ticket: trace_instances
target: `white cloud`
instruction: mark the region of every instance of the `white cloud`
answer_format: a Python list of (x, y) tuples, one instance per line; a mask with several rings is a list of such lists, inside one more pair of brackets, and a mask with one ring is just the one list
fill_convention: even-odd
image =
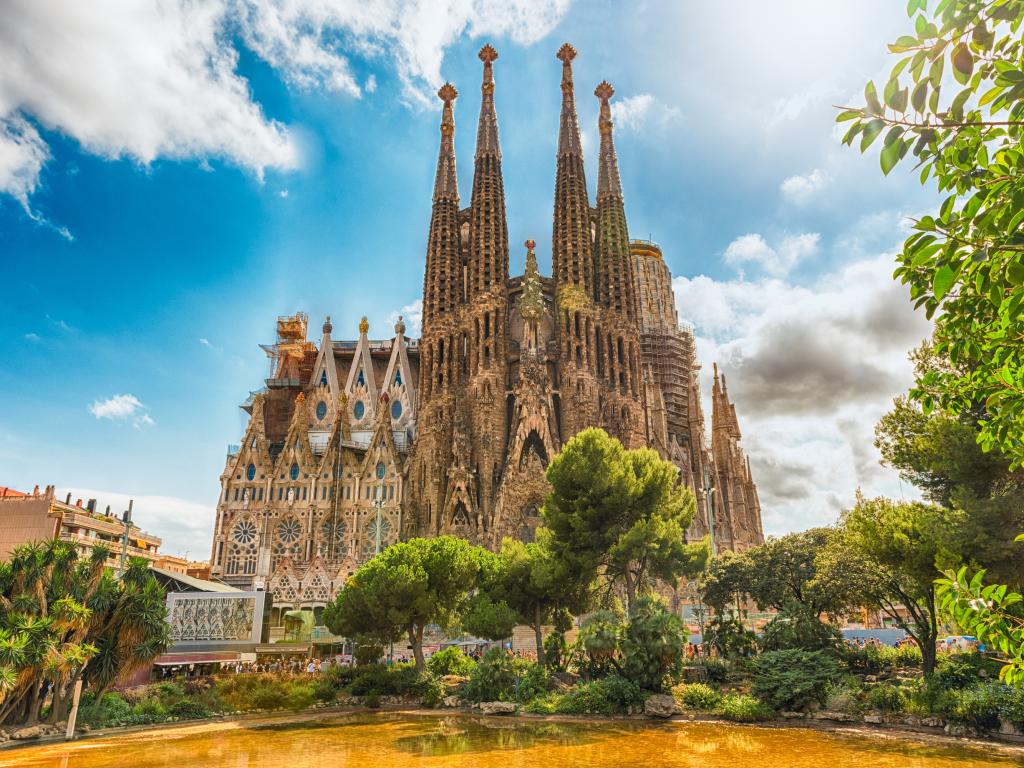
[(406, 336), (413, 338), (417, 338), (421, 335), (422, 312), (422, 299), (416, 299), (415, 301), (390, 314), (387, 321), (391, 325), (396, 324), (400, 316), (402, 317), (406, 326)]
[(650, 94), (644, 93), (614, 101), (611, 105), (613, 122), (617, 128), (626, 131), (637, 131), (649, 125), (663, 126), (671, 122), (681, 119), (682, 115), (678, 108), (666, 105)]
[(751, 263), (770, 275), (783, 276), (788, 274), (796, 264), (817, 254), (820, 237), (819, 233), (807, 233), (785, 236), (773, 247), (759, 234), (754, 233), (741, 236), (728, 245), (724, 254), (725, 261), (731, 265), (740, 267)]
[(201, 337), (197, 340), (201, 345), (215, 352), (222, 352), (223, 348), (215, 345), (206, 338)]
[(826, 183), (826, 176), (818, 168), (805, 175), (796, 175), (786, 178), (780, 185), (780, 191), (787, 200), (798, 205), (806, 204), (823, 189)]
[(187, 552), (190, 559), (207, 560), (210, 556), (215, 515), (215, 507), (174, 497), (155, 495), (139, 495), (76, 487), (61, 487), (56, 490), (57, 497), (63, 499), (70, 492), (73, 504), (80, 497), (84, 502), (91, 498), (97, 499), (97, 510), (102, 513), (109, 504), (111, 513), (119, 517), (128, 507), (129, 500), (133, 501), (133, 522), (144, 531), (159, 536), (162, 540), (160, 553), (183, 555)]
[(144, 426), (155, 426), (155, 422), (149, 415), (145, 406), (133, 394), (119, 394), (102, 401), (94, 401), (87, 409), (98, 419), (107, 419), (113, 421), (131, 421), (136, 428), (140, 428)]
[(766, 530), (775, 534), (833, 521), (839, 510), (851, 503), (856, 489), (892, 495), (913, 491), (902, 486), (894, 472), (881, 466), (872, 444), (874, 423), (912, 383), (912, 367), (906, 353), (930, 333), (929, 323), (912, 309), (904, 287), (890, 279), (894, 256), (885, 254), (855, 261), (806, 286), (776, 278), (716, 280), (705, 276), (673, 279), (680, 317), (694, 324), (702, 370), (702, 391), (706, 399), (710, 392), (712, 361), (726, 375), (729, 392), (736, 405), (746, 448), (761, 495)]
[(28, 341), (35, 343), (41, 342), (41, 337), (37, 334), (33, 332), (29, 332), (24, 335), (24, 338)]
[[(530, 44), (547, 34), (562, 19), (570, 0), (450, 0), (442, 7), (434, 0), (322, 0), (316, 3), (275, 0), (100, 0), (84, 3), (75, 0), (8, 0), (0, 17), (0, 50), (4, 51), (4, 65), (0, 69), (0, 192), (14, 196), (27, 210), (50, 152), (37, 127), (59, 132), (77, 141), (87, 151), (105, 158), (128, 158), (146, 165), (159, 158), (196, 159), (222, 158), (262, 177), (265, 169), (294, 169), (301, 159), (296, 140), (285, 126), (267, 117), (253, 99), (248, 82), (237, 73), (237, 39), (279, 72), (294, 87), (335, 91), (357, 96), (362, 92), (353, 75), (350, 59), (383, 60), (395, 68), (408, 102), (436, 105), (429, 93), (438, 86), (445, 49), (461, 36), (507, 36), (519, 44)], [(377, 85), (372, 74), (363, 87), (371, 92)]]

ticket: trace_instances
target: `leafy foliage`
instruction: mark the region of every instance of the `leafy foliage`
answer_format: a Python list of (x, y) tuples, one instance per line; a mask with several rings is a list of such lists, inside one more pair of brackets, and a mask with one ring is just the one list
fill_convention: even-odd
[(552, 487), (542, 512), (546, 527), (550, 530), (550, 547), (556, 558), (566, 566), (566, 573), (579, 574), (580, 583), (589, 584), (600, 571), (610, 586), (622, 585), (630, 604), (657, 579), (674, 585), (681, 575), (695, 575), (703, 569), (709, 553), (706, 542), (687, 544), (684, 534), (696, 511), (695, 499), (688, 487), (677, 483), (678, 468), (650, 449), (626, 450), (621, 443), (599, 428), (589, 428), (572, 437), (547, 468), (547, 478)]
[(512, 701), (523, 703), (534, 698), (546, 689), (546, 673), (542, 667), (527, 660), (513, 656), (500, 648), (494, 648), (487, 652), (471, 673), (470, 677), (461, 692), (463, 698), (472, 702), (495, 701)]
[(413, 649), (417, 670), (426, 668), (422, 648), (424, 630), (429, 623), (448, 628), (455, 627), (466, 610), (481, 573), (487, 567), (492, 554), (459, 538), (444, 536), (432, 539), (414, 539), (392, 545), (359, 568), (324, 613), (325, 624), (336, 634), (351, 637), (360, 636), (387, 643), (406, 635)]
[(765, 627), (761, 643), (762, 648), (769, 651), (796, 648), (807, 650), (819, 650), (836, 651), (842, 646), (842, 635), (834, 625), (825, 622), (810, 613), (798, 603), (785, 608), (773, 618)]
[(831, 656), (821, 651), (789, 650), (766, 652), (752, 662), (754, 680), (752, 691), (756, 696), (774, 709), (783, 710), (801, 710), (813, 702), (824, 703), (827, 689), (839, 679), (841, 672), (840, 664)]
[(439, 677), (449, 675), (468, 676), (476, 665), (475, 661), (457, 646), (450, 646), (435, 653), (428, 659), (427, 664), (429, 671), (434, 675)]
[(560, 714), (600, 714), (607, 715), (626, 714), (640, 709), (643, 705), (645, 694), (634, 682), (617, 675), (610, 676), (579, 685), (557, 698), (551, 708), (552, 712)]
[(621, 674), (645, 690), (658, 692), (665, 688), (666, 681), (674, 682), (681, 673), (685, 635), (680, 618), (668, 611), (660, 601), (654, 598), (646, 597), (637, 600), (630, 609), (627, 623), (621, 635)]
[(730, 721), (747, 723), (752, 722), (758, 722), (771, 719), (774, 715), (774, 711), (766, 704), (753, 696), (745, 694), (731, 694), (723, 698), (720, 709), (720, 713), (723, 718)]
[[(979, 439), (984, 449), (998, 448), (1019, 465), (1024, 461), (1024, 240), (1024, 150), (1019, 148), (1024, 122), (1024, 46), (1020, 34), (1024, 5), (1014, 0), (939, 0), (929, 13), (927, 0), (911, 0), (907, 11), (915, 20), (914, 33), (901, 36), (888, 48), (899, 58), (880, 94), (873, 81), (865, 86), (865, 106), (841, 111), (836, 120), (854, 122), (843, 140), (849, 145), (859, 138), (862, 153), (884, 134), (879, 162), (886, 175), (906, 156), (914, 156), (922, 183), (932, 178), (937, 191), (946, 196), (938, 211), (915, 222), (915, 231), (905, 242), (894, 276), (909, 286), (911, 299), (936, 321), (936, 352), (951, 364), (920, 376), (911, 394), (928, 410), (936, 407), (957, 415), (981, 403), (985, 407)], [(959, 86), (950, 89), (947, 71)]]
[(678, 687), (675, 691), (677, 699), (685, 706), (694, 709), (709, 711), (714, 710), (721, 705), (723, 697), (720, 691), (709, 685), (702, 683), (693, 683)]

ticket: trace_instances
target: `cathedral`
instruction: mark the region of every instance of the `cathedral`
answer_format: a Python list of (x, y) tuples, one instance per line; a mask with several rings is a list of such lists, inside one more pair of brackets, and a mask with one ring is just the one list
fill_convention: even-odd
[(534, 241), (525, 241), (525, 274), (511, 278), (498, 122), (494, 102), (496, 49), (487, 44), (480, 52), (484, 73), (469, 207), (461, 206), (454, 150), (456, 89), (449, 83), (441, 88), (440, 144), (425, 255), (421, 338), (410, 338), (400, 317), (389, 338), (371, 338), (365, 317), (356, 340), (336, 340), (328, 317), (318, 343), (309, 339), (306, 314), (278, 317), (276, 343), (264, 346), (271, 365), (266, 384), (242, 405), (250, 418), (241, 444), (229, 448), (215, 522), (212, 574), (235, 586), (271, 590), (277, 618), (290, 609), (320, 610), (361, 563), (400, 538), (452, 534), (495, 549), (504, 537), (533, 538), (547, 490), (545, 466), (570, 437), (586, 427), (601, 426), (628, 447), (650, 446), (679, 467), (681, 482), (694, 489), (698, 511), (688, 538), (710, 537), (715, 550), (742, 550), (763, 542), (759, 501), (724, 376), (714, 373), (710, 438), (704, 420), (692, 330), (679, 323), (668, 266), (655, 242), (630, 240), (614, 143), (610, 83), (598, 84), (600, 148), (595, 206), (588, 195), (572, 72), (576, 50), (568, 43), (559, 49), (562, 95), (554, 194), (551, 277), (539, 274)]

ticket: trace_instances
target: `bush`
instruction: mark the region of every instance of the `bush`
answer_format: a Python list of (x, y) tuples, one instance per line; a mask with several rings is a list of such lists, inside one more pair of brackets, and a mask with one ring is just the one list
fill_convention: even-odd
[(704, 683), (695, 683), (682, 686), (678, 690), (678, 700), (684, 705), (690, 708), (704, 710), (715, 710), (722, 702), (722, 695), (720, 691)]
[(171, 705), (167, 710), (168, 716), (183, 720), (200, 719), (210, 718), (214, 714), (203, 702), (183, 699)]
[(905, 645), (900, 647), (884, 646), (877, 647), (869, 646), (864, 648), (848, 649), (844, 650), (843, 655), (851, 671), (866, 674), (877, 674), (885, 668), (890, 666), (899, 668), (910, 667), (919, 667), (923, 664), (921, 650), (915, 645)]
[(432, 674), (438, 677), (442, 677), (447, 675), (468, 676), (472, 670), (476, 666), (476, 662), (456, 646), (450, 646), (433, 654), (427, 661), (428, 668)]
[(706, 678), (709, 682), (718, 683), (723, 683), (727, 681), (729, 676), (729, 664), (725, 661), (719, 658), (713, 657), (704, 657), (695, 665), (704, 668)]
[(119, 726), (127, 723), (132, 713), (132, 706), (117, 693), (106, 693), (98, 703), (93, 694), (89, 693), (82, 697), (78, 721), (93, 728), (99, 728)]
[(824, 651), (787, 650), (766, 652), (752, 662), (754, 680), (752, 693), (773, 708), (779, 710), (798, 710), (806, 707), (813, 702), (824, 703), (826, 690), (840, 678), (840, 666), (834, 658)]
[(859, 714), (863, 709), (862, 699), (863, 695), (863, 690), (858, 678), (851, 676), (829, 686), (826, 695), (825, 706), (828, 711), (852, 714)]
[(467, 681), (461, 692), (463, 698), (472, 702), (495, 701), (515, 701), (522, 703), (529, 701), (545, 691), (547, 679), (545, 671), (535, 663), (513, 656), (500, 648), (494, 648), (487, 652), (481, 660), (471, 672)]
[(1001, 710), (1008, 693), (1008, 687), (1000, 683), (987, 683), (952, 692), (953, 700), (951, 709), (947, 714), (948, 719), (959, 724), (986, 730), (998, 730)]
[(619, 676), (610, 676), (594, 681), (579, 685), (560, 697), (555, 706), (555, 712), (562, 714), (626, 714), (643, 705), (645, 694), (635, 683)]
[(773, 618), (765, 627), (760, 646), (769, 651), (797, 648), (812, 651), (819, 650), (835, 651), (842, 645), (842, 636), (838, 629), (831, 624), (821, 621), (818, 617), (799, 607), (788, 607)]
[(428, 673), (419, 673), (413, 664), (397, 664), (390, 667), (382, 665), (372, 665), (358, 668), (357, 672), (346, 689), (352, 696), (405, 696), (422, 697), (428, 693), (434, 680)]
[(724, 697), (721, 704), (720, 713), (724, 719), (736, 722), (756, 722), (771, 719), (774, 715), (773, 710), (763, 702), (752, 696), (743, 694), (732, 694)]
[(228, 710), (247, 711), (259, 709), (277, 709), (284, 708), (299, 709), (309, 706), (315, 699), (313, 682), (306, 678), (294, 678), (282, 675), (253, 673), (244, 673), (218, 679), (216, 693)]
[(635, 601), (629, 612), (629, 620), (621, 635), (622, 674), (642, 689), (655, 692), (664, 690), (666, 679), (674, 682), (680, 676), (682, 665), (682, 649), (685, 642), (685, 636), (680, 618), (667, 610), (661, 602), (654, 598), (646, 597)]
[(941, 690), (958, 690), (968, 688), (988, 677), (994, 677), (998, 675), (999, 664), (986, 658), (982, 654), (974, 652), (940, 655), (933, 675), (929, 684)]
[(899, 687), (887, 684), (877, 684), (867, 690), (867, 705), (873, 710), (888, 713), (896, 713), (903, 712), (907, 705), (907, 697)]

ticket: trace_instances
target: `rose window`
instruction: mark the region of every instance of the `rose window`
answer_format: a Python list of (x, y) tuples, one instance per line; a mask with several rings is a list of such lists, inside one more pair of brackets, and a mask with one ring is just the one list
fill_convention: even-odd
[(250, 521), (246, 520), (238, 523), (234, 528), (232, 536), (233, 540), (242, 544), (248, 544), (254, 541), (257, 537), (258, 533), (256, 525)]
[(302, 533), (301, 526), (298, 520), (294, 518), (288, 518), (280, 523), (277, 530), (279, 539), (287, 544), (291, 544), (299, 540)]

